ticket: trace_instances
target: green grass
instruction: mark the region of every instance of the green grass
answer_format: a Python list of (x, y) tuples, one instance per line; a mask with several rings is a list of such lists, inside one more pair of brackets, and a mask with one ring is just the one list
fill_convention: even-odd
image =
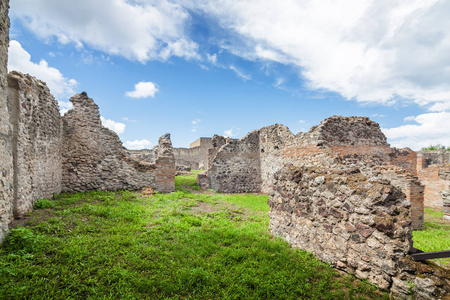
[[(425, 208), (425, 217), (424, 228), (421, 230), (414, 231), (413, 234), (414, 247), (421, 250), (425, 252), (432, 252), (437, 251), (450, 250), (450, 222), (443, 220), (443, 211), (438, 212), (428, 208)], [(446, 258), (442, 259), (431, 260), (445, 266), (450, 267), (450, 258)]]
[(148, 198), (140, 198), (139, 194), (126, 191), (116, 192), (92, 192), (60, 195), (55, 197), (50, 207), (35, 210), (26, 226), (11, 230), (9, 237), (0, 249), (0, 299), (372, 299), (389, 298), (374, 287), (351, 276), (341, 276), (329, 266), (315, 259), (311, 254), (291, 248), (287, 242), (268, 234), (267, 197), (253, 194), (235, 195), (225, 195), (213, 193), (193, 194), (188, 190), (196, 186), (193, 175), (185, 178), (177, 178), (177, 192), (169, 194), (157, 194)]

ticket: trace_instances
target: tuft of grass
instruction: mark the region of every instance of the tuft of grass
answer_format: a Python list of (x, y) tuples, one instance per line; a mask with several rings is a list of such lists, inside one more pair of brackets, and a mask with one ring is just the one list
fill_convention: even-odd
[(54, 201), (52, 201), (48, 199), (40, 199), (35, 202), (34, 207), (36, 209), (44, 209), (53, 208), (55, 205)]
[[(443, 212), (434, 210), (429, 208), (425, 208), (425, 216), (424, 228), (420, 230), (413, 231), (413, 235), (414, 247), (421, 250), (425, 252), (430, 252), (439, 251), (450, 250), (450, 222), (444, 221), (443, 216)], [(442, 259), (436, 259), (432, 261), (445, 266), (450, 267), (450, 258), (446, 258)]]
[(192, 175), (187, 178), (177, 178), (177, 191), (169, 194), (159, 194), (146, 198), (137, 197), (134, 193), (125, 191), (113, 192), (93, 192), (57, 195), (46, 219), (41, 216), (43, 211), (34, 211), (31, 216), (33, 221), (27, 226), (11, 230), (10, 236), (0, 248), (0, 299), (277, 299), (388, 299), (388, 295), (379, 291), (372, 285), (349, 276), (341, 276), (327, 264), (320, 262), (309, 253), (291, 248), (287, 242), (268, 233), (267, 196), (254, 194), (228, 195), (210, 193), (194, 194), (183, 186), (191, 187), (194, 183)]

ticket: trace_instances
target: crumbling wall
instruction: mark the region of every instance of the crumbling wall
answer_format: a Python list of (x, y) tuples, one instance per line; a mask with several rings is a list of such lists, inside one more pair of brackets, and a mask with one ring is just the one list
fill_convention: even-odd
[(222, 146), (215, 156), (208, 170), (208, 176), (211, 188), (217, 191), (227, 193), (260, 192), (261, 188), (261, 173), (259, 141), (259, 131), (257, 130), (248, 134), (240, 140), (232, 140)]
[[(153, 187), (158, 191), (160, 185), (156, 184), (156, 176), (158, 167), (164, 168), (162, 165), (158, 166), (158, 160), (154, 163), (145, 162), (128, 155), (119, 138), (114, 132), (102, 126), (97, 106), (85, 92), (74, 96), (70, 100), (73, 104), (73, 109), (67, 112), (63, 117), (63, 144), (62, 148), (63, 182), (62, 190), (66, 192), (79, 192), (89, 190), (117, 190), (121, 189), (134, 190), (144, 187)], [(164, 147), (169, 147), (169, 143), (165, 142)], [(165, 149), (164, 154), (169, 150)]]
[(417, 157), (417, 175), (422, 184), (425, 186), (424, 197), (424, 205), (428, 207), (440, 210), (444, 209), (444, 197), (443, 192), (450, 190), (450, 176), (442, 175), (446, 173), (450, 173), (450, 151), (442, 150), (428, 150), (424, 151), (419, 151)]
[(208, 149), (212, 147), (212, 138), (208, 138), (202, 137), (190, 144), (190, 148), (174, 148), (173, 150), (175, 158), (176, 167), (180, 167), (184, 166), (192, 169), (199, 170), (206, 170), (208, 167)]
[(12, 209), (13, 197), (13, 166), (12, 143), (12, 133), (9, 118), (9, 110), (7, 100), (7, 64), (9, 40), (9, 27), (10, 23), (8, 15), (9, 1), (0, 1), (0, 159), (1, 163), (0, 176), (0, 242), (2, 242), (8, 231), (8, 225), (10, 222), (13, 215)]
[(194, 148), (174, 148), (173, 150), (175, 161), (176, 166), (185, 166), (190, 168), (194, 170), (198, 170), (207, 168), (207, 153), (208, 149), (201, 147), (196, 147)]
[(208, 168), (212, 165), (212, 161), (213, 161), (217, 153), (223, 145), (224, 145), (229, 141), (231, 141), (231, 139), (228, 139), (222, 136), (216, 135), (214, 135), (211, 142), (211, 146), (208, 150), (207, 158), (208, 162)]
[(273, 190), (274, 178), (274, 174), (282, 168), (284, 159), (281, 154), (281, 150), (293, 145), (295, 136), (294, 136), (287, 126), (276, 124), (271, 126), (265, 127), (259, 130), (260, 157), (261, 175), (261, 192), (268, 194)]
[(156, 172), (155, 183), (154, 185), (156, 190), (159, 192), (164, 192), (166, 193), (175, 191), (175, 185), (174, 181), (175, 177), (175, 158), (173, 152), (172, 144), (170, 138), (170, 134), (165, 134), (164, 136), (160, 137), (159, 141), (158, 152), (156, 163), (157, 168)]
[(35, 200), (52, 197), (53, 193), (60, 193), (62, 177), (61, 150), (61, 120), (57, 101), (52, 95), (45, 83), (29, 75), (13, 71), (8, 76), (8, 87), (9, 101), (11, 109), (10, 119), (13, 129), (14, 177), (14, 194), (13, 209), (15, 217), (21, 217), (32, 210)]
[(270, 230), (276, 235), (284, 238), (294, 246), (313, 253), (316, 257), (358, 277), (364, 279), (384, 289), (389, 289), (402, 298), (411, 293), (423, 298), (441, 296), (450, 293), (450, 285), (447, 271), (435, 267), (413, 262), (407, 253), (412, 246), (410, 203), (400, 189), (394, 186), (381, 176), (376, 176), (369, 170), (362, 170), (336, 165), (330, 173), (320, 168), (289, 165), (275, 174), (274, 192), (269, 199)]
[(127, 149), (125, 152), (126, 155), (132, 157), (137, 160), (139, 160), (150, 163), (155, 163), (157, 158), (157, 146), (156, 146), (152, 149), (132, 150)]

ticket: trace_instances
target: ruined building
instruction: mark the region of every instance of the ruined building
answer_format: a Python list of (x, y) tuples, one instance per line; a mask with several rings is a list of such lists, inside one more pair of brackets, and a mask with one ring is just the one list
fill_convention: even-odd
[[(424, 186), (418, 178), (417, 154), (409, 149), (396, 149), (389, 146), (378, 124), (362, 117), (342, 117), (334, 116), (323, 121), (306, 133), (292, 134), (286, 126), (275, 125), (252, 131), (240, 140), (227, 141), (217, 138), (212, 141), (218, 146), (210, 150), (210, 164), (207, 172), (198, 174), (198, 183), (202, 187), (224, 192), (261, 192), (269, 194), (269, 205), (270, 229), (272, 233), (285, 239), (294, 246), (313, 253), (316, 257), (340, 269), (353, 274), (382, 288), (391, 290), (396, 296), (405, 297), (411, 293), (420, 298), (438, 297), (450, 293), (449, 272), (433, 265), (425, 265), (413, 261), (408, 253), (413, 249), (412, 230), (423, 227), (423, 206)], [(440, 176), (445, 177), (445, 172), (440, 171)]]
[(124, 189), (133, 190), (150, 187), (159, 192), (174, 192), (175, 159), (169, 134), (165, 135), (159, 139), (158, 150), (150, 160), (142, 161), (129, 155), (116, 133), (102, 126), (97, 105), (83, 92), (72, 97), (73, 108), (61, 118), (56, 100), (51, 94), (45, 83), (31, 76), (16, 72), (7, 73), (7, 54), (9, 39), (8, 1), (0, 1), (0, 8), (0, 142), (0, 159), (1, 163), (0, 186), (0, 242), (4, 239), (13, 218), (20, 218), (31, 210), (37, 199), (52, 197), (53, 193), (68, 192), (78, 192), (90, 190), (117, 190)]

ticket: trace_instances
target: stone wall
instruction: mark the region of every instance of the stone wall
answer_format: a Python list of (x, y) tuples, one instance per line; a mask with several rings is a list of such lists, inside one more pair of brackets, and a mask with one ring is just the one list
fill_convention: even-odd
[(58, 105), (45, 83), (29, 75), (13, 71), (8, 76), (8, 86), (9, 102), (11, 110), (10, 121), (12, 125), (13, 135), (14, 170), (14, 186), (13, 209), (15, 217), (21, 217), (32, 210), (35, 200), (52, 197), (53, 193), (61, 193), (62, 170), (61, 159), (61, 123)]
[(13, 201), (13, 166), (12, 143), (12, 132), (9, 120), (9, 110), (7, 100), (7, 64), (9, 40), (9, 26), (10, 24), (8, 15), (9, 1), (3, 0), (0, 3), (0, 159), (1, 163), (0, 176), (0, 242), (2, 242), (8, 231), (8, 226), (13, 215), (12, 203)]
[[(98, 107), (86, 93), (76, 95), (69, 100), (73, 103), (73, 109), (67, 112), (63, 118), (63, 142), (62, 151), (63, 171), (62, 190), (66, 192), (93, 190), (117, 190), (121, 189), (134, 190), (144, 187), (153, 187), (158, 191), (159, 186), (156, 182), (157, 167), (166, 168), (166, 166), (158, 165), (159, 153), (155, 163), (141, 161), (127, 154), (127, 150), (123, 148), (122, 143), (116, 133), (101, 125)], [(170, 150), (166, 147), (171, 147), (171, 143), (160, 139), (164, 144), (164, 156)], [(163, 187), (164, 191), (169, 191), (167, 187)], [(163, 160), (167, 157), (163, 156)]]
[(412, 176), (416, 173), (417, 158), (415, 152), (409, 149), (396, 149), (390, 147), (378, 124), (365, 117), (345, 117), (333, 116), (322, 121), (320, 125), (312, 127), (309, 132), (295, 135), (284, 125), (277, 124), (254, 131), (241, 140), (227, 141), (218, 137), (213, 137), (213, 148), (209, 149), (210, 168), (206, 174), (201, 174), (198, 181), (203, 188), (210, 187), (218, 191), (227, 192), (237, 192), (250, 191), (270, 194), (273, 190), (274, 174), (289, 163), (306, 165), (326, 169), (337, 163), (360, 167), (389, 166), (392, 170), (396, 168), (404, 170), (400, 172), (392, 172), (389, 176), (406, 195), (413, 205), (413, 228), (417, 229), (423, 227), (423, 186), (415, 178), (404, 179), (402, 174), (406, 172)]
[(417, 155), (417, 175), (422, 184), (425, 186), (424, 197), (424, 205), (428, 207), (440, 210), (444, 209), (444, 198), (447, 198), (442, 194), (446, 191), (450, 190), (450, 176), (445, 176), (444, 174), (450, 174), (450, 151), (440, 150), (427, 150), (425, 151), (419, 151)]
[(201, 147), (196, 147), (194, 148), (174, 148), (173, 150), (175, 161), (177, 167), (185, 166), (190, 168), (194, 170), (201, 170), (207, 168), (207, 153), (208, 149)]
[(170, 134), (166, 134), (159, 138), (158, 151), (156, 162), (156, 171), (154, 187), (158, 192), (162, 192), (166, 193), (175, 191), (175, 158), (173, 152), (172, 144), (170, 138)]
[(426, 299), (442, 296), (450, 293), (449, 272), (434, 266), (413, 262), (408, 253), (412, 246), (410, 203), (400, 189), (391, 184), (382, 176), (377, 176), (370, 170), (362, 170), (335, 165), (332, 172), (323, 170), (322, 168), (290, 165), (285, 167), (275, 174), (274, 190), (269, 199), (270, 229), (274, 235), (281, 236), (294, 246), (313, 253), (316, 257), (342, 270), (354, 274), (359, 278), (364, 279), (384, 289), (390, 289), (394, 294), (403, 298), (413, 292), (418, 299)]
[(257, 130), (248, 134), (240, 140), (231, 140), (220, 148), (208, 169), (208, 175), (210, 187), (219, 192), (228, 193), (261, 192), (261, 169), (259, 141), (259, 131)]

